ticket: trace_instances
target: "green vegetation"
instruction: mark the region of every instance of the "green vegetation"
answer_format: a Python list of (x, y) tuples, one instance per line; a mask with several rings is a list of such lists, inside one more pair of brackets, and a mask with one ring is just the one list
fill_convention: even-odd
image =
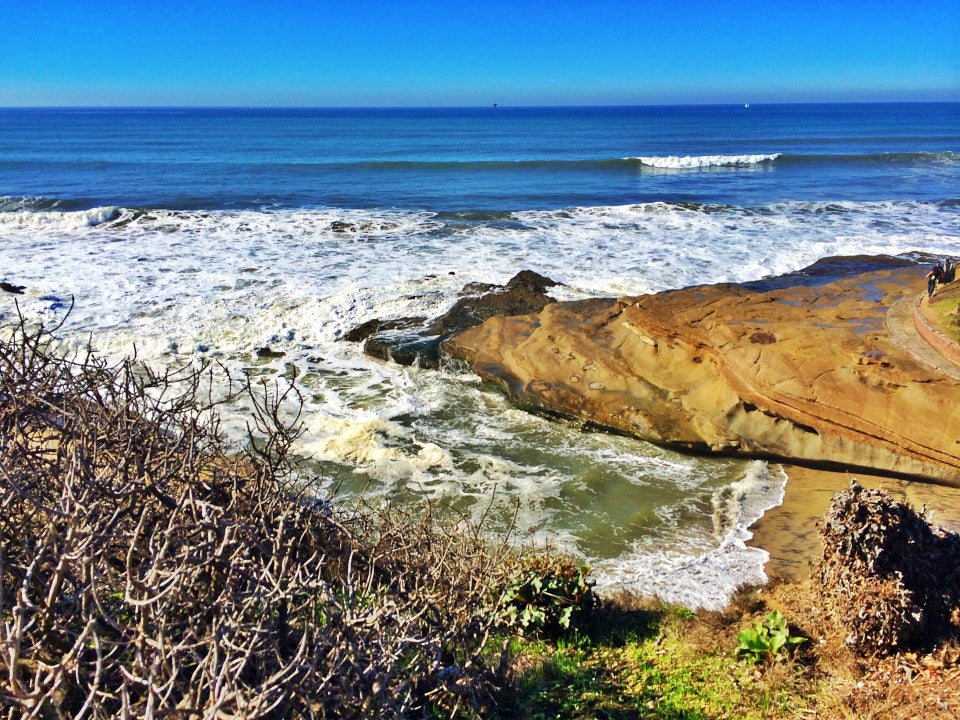
[(761, 621), (755, 620), (752, 627), (740, 631), (737, 635), (740, 645), (737, 649), (737, 654), (753, 666), (761, 662), (770, 663), (786, 659), (797, 645), (807, 640), (806, 638), (790, 634), (786, 618), (781, 615), (779, 610), (774, 610)]
[(806, 641), (805, 637), (791, 636), (786, 620), (779, 611), (773, 610), (761, 621), (755, 621), (751, 627), (740, 632), (737, 637), (741, 645), (737, 650), (739, 656), (751, 664), (757, 664), (762, 662), (769, 663), (786, 659), (797, 645)]
[(542, 630), (551, 631), (568, 630), (577, 625), (596, 605), (597, 599), (593, 592), (593, 583), (586, 580), (590, 568), (573, 566), (568, 562), (537, 558), (533, 565), (521, 578), (510, 583), (503, 595), (504, 617), (509, 625), (518, 627), (520, 631)]
[(527, 641), (513, 644), (513, 674), (509, 688), (502, 693), (492, 718), (542, 720), (558, 718), (615, 720), (634, 718), (684, 719), (793, 717), (796, 710), (817, 702), (819, 691), (809, 667), (789, 661), (763, 673), (737, 661), (733, 646), (734, 618), (702, 620), (682, 609), (666, 608), (636, 610), (608, 607), (600, 609), (581, 631), (563, 636), (554, 643)]
[(940, 286), (930, 301), (924, 304), (921, 308), (930, 323), (942, 334), (954, 342), (960, 343), (960, 280)]

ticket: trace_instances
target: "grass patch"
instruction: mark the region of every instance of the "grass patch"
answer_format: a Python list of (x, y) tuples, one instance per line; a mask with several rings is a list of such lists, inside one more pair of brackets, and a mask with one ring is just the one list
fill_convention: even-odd
[(759, 669), (737, 661), (735, 636), (738, 625), (733, 614), (728, 618), (714, 614), (700, 618), (683, 609), (658, 607), (640, 610), (608, 605), (582, 631), (551, 644), (531, 640), (514, 647), (510, 687), (498, 699), (498, 710), (490, 717), (541, 720), (561, 718), (618, 720), (629, 718), (656, 718), (686, 720), (726, 717), (745, 718), (795, 717), (797, 709), (814, 705), (820, 691), (810, 666), (792, 660)]
[(924, 315), (933, 326), (946, 337), (955, 342), (960, 343), (960, 329), (958, 309), (960, 305), (960, 280), (946, 285), (941, 285), (932, 298), (921, 308)]

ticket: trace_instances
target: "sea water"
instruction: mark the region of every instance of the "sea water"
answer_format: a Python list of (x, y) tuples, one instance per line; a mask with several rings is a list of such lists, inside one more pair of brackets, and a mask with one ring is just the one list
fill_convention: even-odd
[[(294, 384), (303, 399), (304, 434), (297, 449), (318, 475), (318, 492), (410, 503), (432, 502), (480, 518), (492, 533), (511, 528), (518, 541), (551, 545), (583, 557), (604, 591), (627, 589), (698, 607), (720, 607), (740, 583), (763, 581), (764, 551), (746, 546), (749, 524), (781, 500), (786, 479), (780, 467), (759, 462), (685, 456), (632, 439), (590, 432), (516, 410), (459, 365), (432, 372), (373, 360), (341, 335), (364, 320), (442, 314), (468, 281), (503, 283), (520, 270), (532, 269), (564, 284), (552, 292), (560, 300), (645, 293), (709, 282), (753, 280), (794, 270), (831, 255), (927, 253), (960, 258), (960, 104), (922, 104), (569, 108), (321, 109), (0, 109), (0, 278), (28, 287), (18, 304), (29, 319), (58, 324), (67, 343), (87, 343), (114, 359), (133, 353), (156, 366), (216, 361), (234, 375)], [(0, 296), (0, 323), (15, 321), (14, 295)], [(227, 427), (243, 428), (244, 407), (223, 407)], [(264, 346), (283, 357), (258, 358)]]

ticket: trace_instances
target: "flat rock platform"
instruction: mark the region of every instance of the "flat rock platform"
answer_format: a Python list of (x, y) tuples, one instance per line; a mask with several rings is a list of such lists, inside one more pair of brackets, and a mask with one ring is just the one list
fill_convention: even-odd
[(955, 362), (930, 349), (914, 328), (913, 308), (924, 283), (924, 267), (899, 257), (828, 258), (799, 273), (751, 283), (705, 285), (647, 295), (549, 304), (538, 314), (491, 318), (444, 341), (443, 352), (467, 361), (484, 379), (502, 388), (520, 406), (691, 452), (744, 456), (832, 470), (869, 472), (960, 487), (960, 370)]

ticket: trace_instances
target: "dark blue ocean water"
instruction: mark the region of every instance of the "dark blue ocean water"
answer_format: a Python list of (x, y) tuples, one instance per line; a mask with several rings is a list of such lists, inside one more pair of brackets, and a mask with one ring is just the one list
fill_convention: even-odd
[[(426, 209), (437, 211), (501, 211), (619, 205), (650, 201), (720, 203), (750, 207), (790, 200), (955, 200), (960, 198), (960, 103), (644, 107), (415, 109), (0, 109), (0, 197), (59, 199), (61, 209), (84, 209), (105, 205), (177, 209), (226, 209), (314, 207)], [(699, 158), (696, 170), (669, 167), (670, 159)], [(661, 168), (636, 159), (659, 159)], [(724, 155), (713, 164), (702, 159)], [(751, 161), (755, 155), (777, 158)]]

